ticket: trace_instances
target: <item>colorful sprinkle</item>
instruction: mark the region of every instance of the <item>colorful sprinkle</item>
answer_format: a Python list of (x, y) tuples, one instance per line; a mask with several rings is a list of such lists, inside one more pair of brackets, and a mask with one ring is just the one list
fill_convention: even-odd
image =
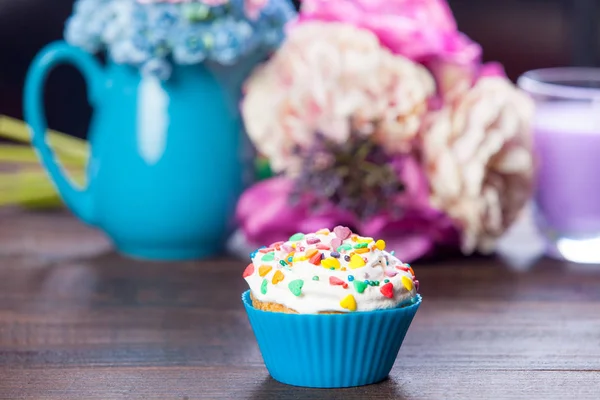
[(325, 259), (321, 261), (321, 265), (326, 268), (330, 268), (339, 269), (341, 266), (339, 260), (335, 258), (331, 257), (327, 258), (325, 258)]
[(336, 251), (332, 251), (330, 254), (331, 257), (336, 258), (340, 258), (340, 253)]
[(347, 227), (342, 226), (338, 226), (334, 228), (334, 232), (337, 237), (343, 240), (348, 239), (352, 235), (352, 231)]
[(319, 238), (315, 237), (310, 237), (312, 238), (308, 238), (306, 242), (308, 243), (306, 244), (316, 244), (320, 242), (321, 240)]
[(329, 279), (329, 281), (330, 285), (337, 286), (342, 286), (345, 288), (349, 287), (348, 286), (348, 284), (344, 281), (336, 277), (332, 276)]
[(294, 256), (293, 259), (294, 262), (300, 262), (305, 261), (309, 259), (307, 256)]
[(326, 228), (322, 229), (320, 229), (320, 230), (315, 233), (317, 234), (324, 235), (328, 235), (330, 234), (330, 230)]
[(368, 244), (369, 243), (373, 241), (373, 238), (369, 237), (363, 237), (361, 238), (357, 238), (357, 242), (362, 243)]
[(288, 263), (293, 263), (293, 257), (288, 257), (287, 260)]
[(313, 276), (312, 280), (315, 281), (319, 281), (320, 277), (319, 279), (319, 276)]
[(367, 283), (361, 281), (355, 280), (354, 279), (353, 283), (355, 290), (359, 293), (363, 293), (367, 286), (368, 286)]
[(304, 239), (305, 235), (302, 233), (297, 233), (293, 235), (289, 238), (290, 243), (291, 242), (296, 242), (301, 240)]
[(259, 269), (259, 276), (263, 277), (269, 273), (272, 269), (272, 267), (270, 266), (266, 266), (260, 266)]
[(284, 275), (281, 271), (277, 270), (274, 274), (272, 280), (272, 282), (274, 285), (280, 282), (284, 279)]
[(331, 248), (335, 250), (339, 248), (342, 244), (343, 242), (342, 240), (338, 238), (334, 238), (331, 242)]
[(293, 281), (288, 284), (288, 287), (292, 293), (296, 296), (300, 296), (301, 292), (304, 282), (302, 279), (298, 279)]
[(317, 244), (316, 248), (320, 250), (329, 250), (331, 247), (329, 245), (321, 244)]
[(352, 256), (349, 264), (350, 268), (354, 269), (363, 267), (367, 264), (366, 263), (363, 259), (363, 258), (356, 254)]
[(395, 255), (395, 250), (393, 250), (389, 253), (393, 256)]
[(391, 299), (392, 298), (394, 297), (394, 291), (393, 284), (391, 283), (387, 283), (380, 288), (380, 292), (386, 297)]
[(261, 261), (269, 262), (274, 260), (274, 252), (270, 252), (262, 256)]
[(357, 307), (356, 301), (353, 295), (350, 294), (340, 301), (340, 306), (350, 311), (356, 311)]
[(396, 269), (406, 272), (410, 272), (410, 269), (402, 265), (399, 265), (395, 267), (398, 268)]
[(267, 292), (267, 287), (268, 283), (267, 279), (263, 279), (261, 286), (261, 292), (264, 296)]
[(412, 291), (413, 287), (413, 281), (409, 278), (405, 276), (402, 276), (401, 280), (403, 285), (408, 291)]
[(352, 246), (349, 244), (342, 244), (342, 245), (337, 247), (336, 249), (338, 252), (341, 251), (347, 251), (352, 249)]
[(284, 260), (280, 260), (279, 263), (281, 266), (286, 266), (289, 264)]
[(413, 276), (413, 277), (416, 276), (413, 269), (412, 268), (412, 267), (407, 264), (410, 272)]
[(258, 250), (256, 250), (250, 253), (250, 258), (253, 259), (256, 255), (258, 252)]
[(385, 279), (384, 282), (384, 283), (388, 283), (391, 281), (389, 279)]
[(420, 285), (419, 281), (417, 279), (416, 281), (415, 279), (414, 284), (416, 291), (419, 291)]
[(322, 253), (315, 253), (309, 260), (309, 262), (314, 265), (317, 266), (321, 265), (322, 259)]
[(348, 281), (352, 282), (355, 279), (353, 275), (348, 275)]
[(377, 240), (375, 244), (376, 248), (382, 251), (384, 250), (386, 246), (386, 242), (383, 240)]
[(269, 247), (277, 249), (279, 247), (285, 243), (283, 241), (279, 241), (279, 242), (272, 243)]
[(275, 249), (272, 247), (268, 247), (270, 248), (263, 248), (258, 251), (262, 253), (264, 254), (265, 253), (273, 252)]
[(281, 250), (282, 250), (289, 253), (290, 252), (294, 249), (289, 245), (287, 244), (283, 244), (282, 246), (281, 244)]
[(360, 249), (355, 249), (354, 252), (360, 254), (362, 254), (370, 252), (371, 251), (367, 248), (358, 248)]
[(255, 269), (253, 263), (250, 263), (245, 269), (243, 273), (243, 278), (245, 278), (253, 274)]
[(380, 285), (380, 281), (374, 281), (374, 285), (377, 286), (379, 286)]
[(397, 275), (398, 273), (396, 271), (392, 270), (386, 270), (385, 272), (385, 276), (389, 277), (393, 277)]
[(353, 247), (356, 249), (364, 248), (368, 247), (368, 244), (366, 243), (358, 243)]
[(344, 258), (345, 261), (349, 262), (350, 260), (351, 259), (349, 255), (345, 255)]
[(310, 249), (306, 251), (305, 254), (306, 257), (310, 258), (320, 252), (316, 249)]

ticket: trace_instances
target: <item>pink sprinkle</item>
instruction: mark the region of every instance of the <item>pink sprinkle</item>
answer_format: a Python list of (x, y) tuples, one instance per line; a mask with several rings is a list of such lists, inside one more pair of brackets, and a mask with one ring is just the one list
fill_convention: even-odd
[(311, 237), (307, 239), (307, 244), (316, 244), (320, 242), (320, 239), (316, 237)]
[(294, 249), (293, 248), (287, 244), (283, 244), (281, 247), (282, 250), (289, 253), (290, 252)]
[(305, 251), (305, 247), (301, 246), (300, 246), (296, 249), (301, 252), (304, 251)]
[(393, 277), (397, 275), (398, 273), (396, 271), (392, 270), (386, 270), (385, 273), (385, 275), (389, 277)]
[(318, 244), (316, 247), (317, 249), (322, 250), (330, 250), (330, 246), (323, 244)]
[(418, 280), (416, 280), (415, 279), (414, 284), (416, 291), (419, 291), (420, 284)]
[(410, 272), (409, 268), (402, 266), (397, 266), (395, 267), (399, 270), (401, 270), (405, 272)]

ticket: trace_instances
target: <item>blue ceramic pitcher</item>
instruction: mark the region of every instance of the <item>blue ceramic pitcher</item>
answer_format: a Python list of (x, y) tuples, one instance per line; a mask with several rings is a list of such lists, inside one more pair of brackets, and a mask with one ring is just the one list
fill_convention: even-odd
[[(175, 65), (170, 79), (163, 82), (152, 76), (144, 76), (135, 68), (110, 62), (104, 67), (90, 54), (61, 41), (48, 46), (35, 58), (27, 77), (24, 103), (26, 119), (31, 128), (33, 143), (44, 165), (66, 204), (82, 220), (103, 230), (122, 253), (138, 258), (167, 260), (204, 258), (220, 252), (230, 231), (235, 203), (242, 189), (243, 164), (241, 159), (244, 143), (234, 90), (224, 90), (223, 82), (205, 65), (181, 66)], [(89, 102), (95, 109), (88, 137), (92, 151), (87, 167), (88, 185), (84, 188), (74, 187), (57, 163), (45, 139), (47, 128), (43, 107), (43, 90), (46, 77), (56, 65), (70, 63), (80, 70), (88, 85)], [(239, 85), (232, 70), (224, 74), (233, 88)], [(236, 71), (249, 70), (250, 66), (243, 66)]]

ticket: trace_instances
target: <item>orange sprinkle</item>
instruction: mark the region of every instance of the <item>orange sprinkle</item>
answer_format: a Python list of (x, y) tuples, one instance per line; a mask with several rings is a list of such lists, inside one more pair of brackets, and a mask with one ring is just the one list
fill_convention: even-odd
[(409, 267), (409, 270), (413, 276), (413, 277), (416, 276), (413, 269), (411, 268), (413, 267)]
[(284, 274), (279, 270), (277, 270), (273, 276), (272, 281), (273, 284), (276, 284), (280, 282), (284, 279)]
[(272, 267), (270, 266), (265, 265), (259, 267), (259, 274), (262, 278), (263, 277), (269, 273), (272, 269)]
[(306, 251), (305, 254), (306, 257), (310, 258), (314, 255), (318, 253), (318, 250), (316, 249), (310, 249)]
[(355, 248), (354, 253), (356, 253), (360, 254), (367, 253), (371, 250), (367, 248), (358, 248), (360, 249), (356, 249)]

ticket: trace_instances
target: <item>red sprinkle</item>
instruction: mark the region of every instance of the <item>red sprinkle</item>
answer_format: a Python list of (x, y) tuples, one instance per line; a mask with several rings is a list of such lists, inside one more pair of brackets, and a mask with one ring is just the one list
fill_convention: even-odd
[(381, 287), (380, 290), (380, 291), (384, 296), (388, 298), (392, 298), (394, 297), (394, 293), (393, 284), (390, 282)]
[(329, 250), (330, 248), (330, 246), (323, 244), (317, 244), (316, 248), (320, 250)]
[(310, 257), (309, 262), (317, 266), (321, 265), (322, 253), (318, 252), (317, 253)]
[(348, 286), (348, 284), (344, 281), (336, 277), (331, 276), (329, 279), (329, 283), (332, 285), (337, 286), (342, 286), (345, 288), (349, 287)]
[(269, 248), (260, 249), (259, 252), (263, 253), (267, 253), (272, 252), (275, 250), (273, 247), (269, 247)]
[(405, 272), (410, 272), (409, 268), (408, 268), (404, 266), (396, 266), (396, 268)]
[(285, 243), (283, 241), (279, 241), (274, 243), (269, 246), (271, 248), (275, 248), (279, 247), (283, 244)]
[(252, 263), (250, 263), (246, 268), (243, 273), (243, 278), (245, 278), (253, 274), (254, 272), (254, 264)]

